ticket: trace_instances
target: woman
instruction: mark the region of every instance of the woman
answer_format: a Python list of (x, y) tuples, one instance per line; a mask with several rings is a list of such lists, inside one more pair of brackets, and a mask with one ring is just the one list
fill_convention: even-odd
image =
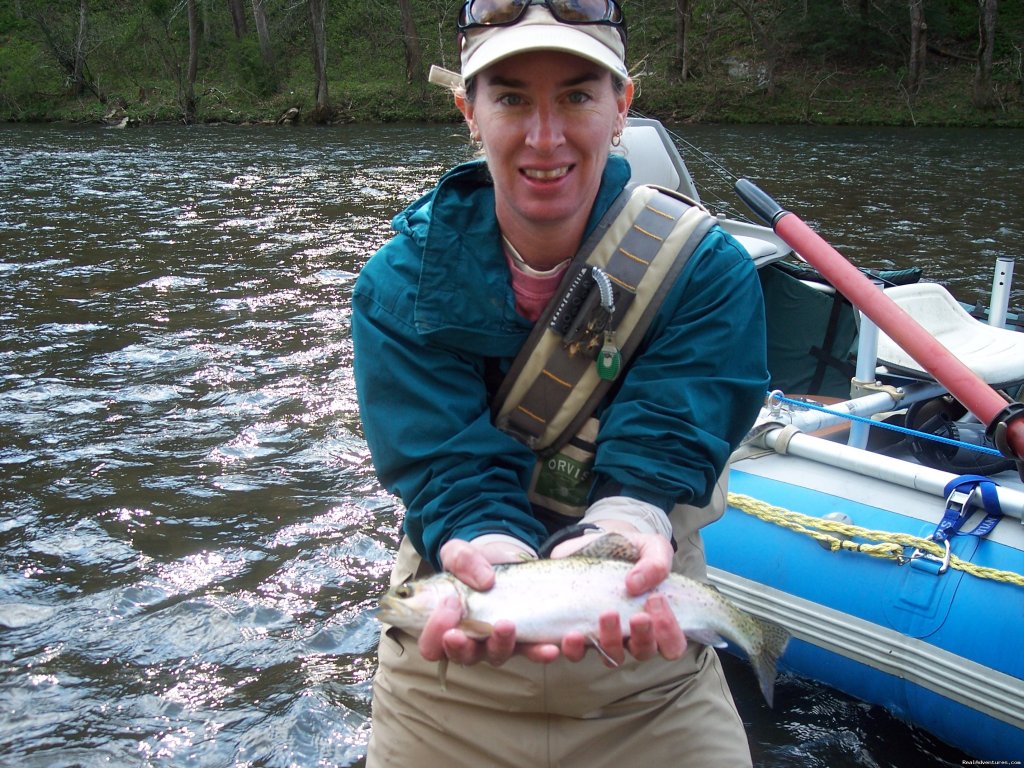
[[(555, 535), (551, 557), (567, 556), (607, 530), (625, 534), (642, 553), (627, 577), (627, 591), (642, 596), (676, 568), (701, 578), (705, 566), (697, 529), (721, 512), (721, 491), (715, 489), (729, 455), (753, 422), (766, 387), (763, 308), (754, 266), (739, 246), (717, 227), (707, 234), (664, 300), (632, 363), (601, 406), (591, 503), (580, 524), (567, 527), (537, 513), (526, 496), (536, 456), (525, 445), (494, 426), (490, 417), (495, 371), (505, 372), (561, 280), (566, 265), (629, 179), (628, 162), (608, 154), (623, 129), (633, 92), (625, 62), (625, 27), (621, 9), (612, 0), (470, 0), (459, 17), (463, 88), (455, 100), (485, 158), (446, 173), (435, 189), (394, 219), (397, 235), (368, 262), (357, 283), (353, 303), (355, 366), (362, 418), (379, 478), (407, 507), (394, 584), (443, 568), (476, 589), (491, 587), (495, 565), (536, 556), (546, 538)], [(750, 765), (745, 736), (714, 651), (684, 637), (662, 597), (651, 596), (623, 639), (616, 614), (600, 616), (600, 658), (578, 632), (555, 644), (517, 645), (514, 625), (501, 622), (487, 641), (473, 641), (458, 629), (458, 606), (441, 606), (417, 640), (391, 627), (381, 638), (368, 765), (478, 766), (603, 765)], [(452, 660), (443, 691), (434, 662)]]

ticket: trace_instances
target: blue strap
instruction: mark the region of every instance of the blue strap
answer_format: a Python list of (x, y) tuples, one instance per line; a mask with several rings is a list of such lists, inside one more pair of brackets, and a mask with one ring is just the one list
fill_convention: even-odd
[[(932, 536), (933, 541), (941, 542), (953, 535), (971, 535), (983, 537), (993, 530), (1003, 516), (996, 488), (997, 484), (987, 477), (978, 475), (962, 475), (949, 482), (943, 490), (947, 500), (947, 506), (943, 517)], [(980, 492), (985, 516), (972, 531), (960, 531), (961, 527), (971, 515), (972, 509), (970, 502), (958, 509), (949, 500), (953, 492), (960, 491), (970, 495), (977, 488)]]

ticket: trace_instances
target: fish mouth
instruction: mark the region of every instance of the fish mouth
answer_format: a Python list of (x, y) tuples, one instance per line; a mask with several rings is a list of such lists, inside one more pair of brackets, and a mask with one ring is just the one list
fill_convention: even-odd
[(373, 611), (373, 615), (381, 623), (400, 628), (410, 633), (415, 634), (422, 629), (428, 617), (419, 609), (410, 605), (403, 599), (385, 595)]
[(380, 600), (380, 602), (376, 608), (372, 610), (372, 614), (379, 622), (390, 624), (396, 624), (411, 613), (408, 608), (401, 603), (393, 601), (386, 597)]

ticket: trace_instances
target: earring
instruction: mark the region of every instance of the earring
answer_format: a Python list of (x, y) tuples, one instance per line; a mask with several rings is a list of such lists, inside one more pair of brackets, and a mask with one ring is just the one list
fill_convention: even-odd
[(622, 132), (618, 130), (612, 136), (611, 144), (613, 147), (617, 147), (621, 145), (621, 140)]

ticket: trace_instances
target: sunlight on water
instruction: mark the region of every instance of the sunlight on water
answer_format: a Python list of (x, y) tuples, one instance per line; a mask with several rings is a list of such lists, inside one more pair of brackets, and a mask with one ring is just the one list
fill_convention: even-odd
[(118, 135), (88, 128), (5, 134), (4, 160), (17, 158), (18, 177), (3, 176), (4, 198), (18, 202), (4, 211), (4, 310), (7, 319), (0, 410), (5, 487), (0, 623), (5, 629), (0, 705), (11, 716), (0, 731), (3, 754), (23, 765), (94, 764), (234, 765), (352, 764), (365, 750), (372, 660), (378, 628), (369, 611), (387, 578), (397, 537), (398, 505), (378, 489), (359, 427), (351, 369), (347, 299), (361, 262), (387, 237), (390, 215), (429, 183), (423, 168), (397, 169), (374, 158), (394, 155), (399, 135), (282, 132), (254, 150), (254, 133), (239, 129), (183, 133), (173, 128)]
[[(390, 218), (470, 150), (452, 127), (348, 126), (328, 130), (165, 126), (118, 132), (88, 127), (0, 128), (0, 335), (0, 459), (4, 505), (0, 537), (0, 765), (300, 766), (357, 764), (369, 736), (369, 699), (378, 627), (371, 610), (385, 587), (399, 535), (400, 505), (378, 487), (361, 433), (352, 375), (348, 300), (361, 265), (390, 235)], [(773, 142), (740, 128), (686, 130), (737, 169), (773, 179), (775, 188), (872, 265), (904, 266), (927, 257), (941, 276), (972, 289), (987, 282), (989, 265), (975, 262), (1021, 241), (1020, 193), (999, 193), (990, 168), (975, 156), (952, 164), (969, 200), (943, 231), (935, 223), (948, 202), (933, 180), (922, 180), (912, 191), (874, 188), (887, 178), (861, 148), (866, 137), (877, 151), (949, 174), (949, 159), (902, 133), (842, 137), (797, 129)], [(744, 688), (745, 667), (736, 667), (737, 693), (761, 765), (899, 765), (908, 731), (877, 712), (800, 681), (780, 680), (776, 713), (763, 710), (756, 687)], [(914, 747), (946, 765), (932, 743)], [(843, 139), (827, 153), (818, 144), (827, 135)], [(878, 240), (878, 220), (889, 230)]]

